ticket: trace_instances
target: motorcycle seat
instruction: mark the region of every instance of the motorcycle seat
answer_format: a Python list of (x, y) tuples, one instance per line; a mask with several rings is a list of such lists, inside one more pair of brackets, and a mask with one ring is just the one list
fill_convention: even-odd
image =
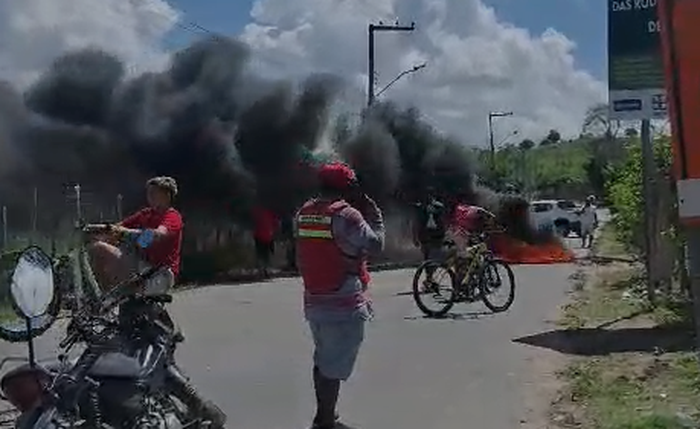
[(141, 366), (138, 360), (125, 354), (117, 352), (109, 352), (100, 356), (87, 374), (93, 377), (128, 378), (139, 378), (141, 375)]

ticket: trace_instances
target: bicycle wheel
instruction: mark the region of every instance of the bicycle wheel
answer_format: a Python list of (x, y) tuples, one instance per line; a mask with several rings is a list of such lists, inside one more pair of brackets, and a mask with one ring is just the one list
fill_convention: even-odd
[[(412, 286), (413, 296), (418, 307), (426, 316), (433, 317), (439, 317), (443, 316), (453, 307), (454, 303), (456, 280), (455, 274), (451, 268), (443, 262), (429, 260), (422, 263), (417, 269), (414, 275)], [(434, 298), (437, 302), (434, 307), (429, 304), (429, 298)], [(432, 280), (430, 276), (431, 271), (432, 273)]]
[[(504, 312), (511, 306), (515, 298), (515, 277), (513, 271), (507, 263), (499, 260), (489, 260), (484, 263), (479, 272), (478, 283), (480, 297), (485, 306), (494, 312)], [(499, 300), (497, 296), (504, 296), (504, 300)]]

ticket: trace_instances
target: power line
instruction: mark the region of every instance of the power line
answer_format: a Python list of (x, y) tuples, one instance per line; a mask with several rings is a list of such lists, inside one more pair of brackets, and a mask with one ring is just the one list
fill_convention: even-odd
[[(177, 27), (194, 34), (198, 34), (205, 33), (218, 37), (223, 37), (223, 35), (219, 33), (209, 29), (198, 23), (194, 21), (190, 20), (183, 19), (182, 21), (176, 20), (174, 24)], [(150, 12), (160, 15), (164, 17), (170, 18), (170, 16), (166, 14), (155, 8), (150, 8)], [(149, 0), (144, 0), (144, 3), (148, 4)]]

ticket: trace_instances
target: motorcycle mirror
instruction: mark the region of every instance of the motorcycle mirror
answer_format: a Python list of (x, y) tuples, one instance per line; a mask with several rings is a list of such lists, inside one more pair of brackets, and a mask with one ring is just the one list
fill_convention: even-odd
[(147, 229), (143, 230), (141, 234), (137, 237), (136, 241), (137, 245), (143, 249), (147, 248), (151, 245), (154, 240), (154, 234), (153, 230)]
[(33, 246), (26, 249), (20, 254), (11, 279), (11, 293), (17, 308), (24, 317), (31, 319), (46, 314), (48, 309), (54, 298), (54, 279), (51, 258), (38, 247)]

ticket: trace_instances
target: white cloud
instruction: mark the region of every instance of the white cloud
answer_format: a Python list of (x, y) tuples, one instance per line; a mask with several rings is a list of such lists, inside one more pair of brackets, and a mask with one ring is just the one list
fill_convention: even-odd
[[(255, 63), (264, 73), (279, 76), (299, 76), (316, 71), (330, 71), (345, 77), (350, 86), (344, 98), (345, 107), (359, 111), (364, 102), (367, 74), (367, 24), (382, 19), (389, 24), (399, 17), (404, 22), (416, 21), (414, 33), (379, 33), (376, 45), (379, 89), (402, 71), (427, 61), (428, 67), (397, 82), (385, 95), (399, 102), (418, 106), (424, 115), (441, 130), (456, 135), (469, 144), (483, 145), (486, 141), (486, 115), (491, 110), (512, 110), (516, 115), (497, 124), (497, 141), (515, 128), (523, 135), (538, 137), (555, 127), (565, 135), (577, 134), (586, 108), (604, 99), (604, 85), (585, 72), (575, 68), (572, 52), (574, 43), (553, 29), (537, 36), (498, 20), (494, 11), (478, 0), (256, 0), (251, 11), (251, 21), (240, 36), (253, 47)], [(178, 13), (164, 0), (0, 0), (0, 77), (21, 85), (30, 81), (58, 55), (74, 48), (97, 46), (120, 55), (129, 66), (142, 70), (163, 65), (167, 58), (159, 43), (178, 21)]]
[(244, 29), (243, 38), (251, 45), (264, 63), (273, 64), (277, 73), (303, 74), (316, 70), (332, 71), (347, 77), (356, 90), (348, 92), (349, 103), (359, 110), (366, 89), (367, 23), (381, 19), (390, 24), (399, 16), (403, 23), (417, 22), (414, 33), (381, 33), (377, 35), (377, 66), (380, 88), (400, 72), (419, 63), (428, 62), (428, 67), (401, 80), (384, 94), (397, 101), (418, 106), (426, 117), (440, 129), (459, 136), (467, 143), (481, 145), (486, 143), (486, 116), (491, 110), (513, 110), (514, 118), (505, 119), (496, 126), (501, 138), (516, 128), (524, 135), (534, 137), (542, 136), (551, 128), (559, 129), (565, 136), (578, 134), (586, 108), (605, 99), (605, 85), (574, 65), (574, 43), (552, 28), (539, 36), (499, 21), (493, 10), (477, 0), (256, 0), (251, 15), (253, 22)]
[(33, 80), (57, 55), (73, 49), (91, 46), (99, 47), (120, 55), (128, 66), (136, 70), (141, 70), (161, 65), (168, 57), (158, 46), (163, 37), (177, 22), (178, 14), (165, 0), (1, 0), (0, 5), (0, 79), (8, 80), (19, 85), (24, 85)]

